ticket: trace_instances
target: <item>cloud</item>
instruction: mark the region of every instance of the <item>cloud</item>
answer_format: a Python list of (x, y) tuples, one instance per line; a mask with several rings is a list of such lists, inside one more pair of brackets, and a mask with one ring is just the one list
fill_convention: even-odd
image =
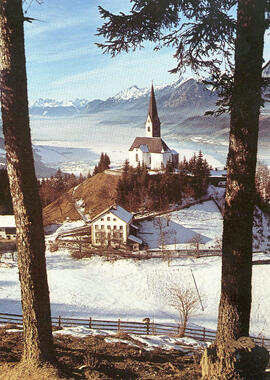
[(53, 52), (47, 51), (48, 52), (42, 54), (38, 53), (33, 53), (29, 55), (27, 61), (30, 63), (35, 63), (44, 64), (49, 63), (60, 62), (66, 60), (78, 59), (81, 57), (93, 54), (96, 52), (96, 47), (90, 44), (90, 41), (89, 44), (79, 47), (75, 49), (69, 50), (55, 51), (51, 51)]
[(56, 19), (48, 21), (43, 20), (39, 20), (35, 21), (27, 27), (26, 25), (25, 30), (26, 38), (32, 38), (36, 37), (41, 34), (54, 33), (61, 30), (69, 28), (73, 28), (79, 25), (81, 26), (82, 25), (86, 23), (89, 23), (90, 16), (89, 15), (85, 15), (83, 16), (64, 19)]
[[(175, 63), (173, 60), (171, 51), (157, 54), (156, 52), (137, 52), (127, 55), (119, 56), (113, 59), (103, 56), (103, 63), (97, 67), (81, 72), (63, 76), (63, 77), (51, 82), (50, 86), (54, 88), (73, 85), (71, 86), (79, 85), (86, 81), (91, 84), (100, 84), (100, 86), (106, 86), (110, 89), (115, 88), (113, 91), (123, 90), (123, 85), (127, 86), (135, 84), (144, 85), (154, 79), (157, 83), (168, 81), (169, 76), (168, 71), (170, 68), (174, 67)], [(111, 95), (114, 95), (114, 91)]]

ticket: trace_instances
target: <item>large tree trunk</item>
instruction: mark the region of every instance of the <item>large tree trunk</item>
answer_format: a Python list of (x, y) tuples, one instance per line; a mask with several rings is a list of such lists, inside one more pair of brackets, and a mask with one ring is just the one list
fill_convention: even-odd
[(259, 113), (261, 102), (261, 85), (265, 23), (265, 0), (238, 0), (237, 33), (235, 48), (235, 63), (234, 84), (232, 98), (230, 140), (228, 159), (228, 166), (223, 235), (222, 278), (221, 298), (219, 309), (218, 332), (217, 338), (218, 342), (225, 341), (231, 338), (236, 339), (240, 337), (249, 335), (249, 329), (251, 298), (252, 250), (252, 233), (255, 191), (255, 173), (256, 167)]
[[(251, 372), (258, 380), (266, 367), (258, 368), (254, 366), (251, 370), (247, 365), (248, 361), (251, 365), (254, 361), (253, 352), (247, 347), (243, 347), (238, 338), (249, 335), (251, 299), (252, 261), (252, 233), (255, 191), (255, 175), (257, 152), (259, 113), (261, 102), (261, 85), (265, 23), (265, 0), (238, 0), (237, 31), (235, 50), (235, 62), (234, 85), (232, 95), (230, 141), (228, 157), (228, 166), (223, 235), (222, 273), (221, 296), (219, 308), (218, 328), (216, 345), (205, 352), (202, 362), (203, 378), (208, 379), (247, 379)], [(234, 352), (230, 351), (230, 347), (234, 347)]]
[(24, 330), (24, 352), (23, 359), (38, 364), (45, 361), (52, 361), (54, 357), (48, 285), (47, 280), (45, 256), (45, 248), (41, 206), (38, 192), (37, 181), (35, 175), (29, 123), (27, 88), (24, 42), (22, 0), (1, 0), (0, 7), (0, 29), (1, 77), (0, 81), (1, 89), (1, 103), (3, 126), (5, 141), (8, 172), (9, 179), (17, 230), (18, 263), (20, 280)]
[(249, 335), (250, 312), (251, 306), (252, 252), (252, 233), (255, 192), (255, 175), (257, 151), (259, 113), (261, 102), (261, 85), (265, 23), (265, 0), (238, 0), (237, 33), (235, 47), (235, 64), (234, 83), (231, 104), (231, 121), (226, 194), (223, 235), (221, 296), (219, 308), (218, 328), (216, 344), (205, 352), (201, 363), (203, 379), (261, 379), (268, 360), (267, 351), (259, 354), (265, 360), (259, 361), (256, 353), (259, 349), (255, 347), (250, 350), (249, 341), (242, 341), (243, 337)]

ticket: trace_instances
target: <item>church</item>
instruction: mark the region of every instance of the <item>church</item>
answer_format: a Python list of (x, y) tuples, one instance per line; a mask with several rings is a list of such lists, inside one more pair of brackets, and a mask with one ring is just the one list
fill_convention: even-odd
[(149, 108), (145, 126), (145, 137), (136, 137), (129, 150), (129, 162), (131, 166), (136, 167), (138, 164), (143, 165), (152, 170), (159, 170), (165, 168), (169, 162), (175, 167), (178, 167), (179, 155), (176, 151), (170, 149), (161, 137), (160, 128), (161, 124), (158, 115), (153, 85), (152, 85), (149, 104)]

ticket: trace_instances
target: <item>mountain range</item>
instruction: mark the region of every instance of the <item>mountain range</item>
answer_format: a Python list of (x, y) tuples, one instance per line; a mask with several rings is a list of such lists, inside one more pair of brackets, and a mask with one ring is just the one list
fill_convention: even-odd
[[(205, 116), (205, 112), (211, 110), (215, 109), (218, 97), (216, 92), (211, 91), (204, 83), (193, 78), (185, 79), (180, 79), (173, 83), (161, 86), (154, 86), (159, 115), (164, 133), (172, 138), (180, 139), (193, 140), (200, 138), (202, 143), (222, 145), (227, 144), (228, 140), (229, 126), (229, 115), (225, 114), (219, 117)], [(71, 101), (63, 102), (52, 99), (40, 99), (31, 105), (30, 110), (30, 115), (38, 117), (72, 117), (92, 114), (98, 114), (100, 119), (104, 118), (104, 122), (114, 125), (131, 123), (135, 126), (141, 126), (144, 124), (148, 108), (150, 88), (140, 88), (134, 85), (105, 100), (96, 99), (92, 101), (88, 101), (85, 99), (78, 99)], [(262, 108), (260, 123), (260, 141), (264, 148), (268, 148), (270, 144), (270, 128), (268, 128), (270, 120), (270, 107), (268, 102), (264, 108)], [(265, 76), (270, 76), (270, 66), (269, 73), (265, 72)]]
[[(89, 114), (114, 110), (130, 110), (142, 112), (145, 116), (149, 100), (150, 88), (140, 88), (134, 85), (105, 100), (96, 99), (89, 102), (85, 99), (77, 99), (66, 102), (58, 101), (54, 99), (40, 99), (34, 102), (30, 107), (30, 114), (33, 116), (59, 117), (68, 116), (72, 116), (80, 114)], [(172, 84), (160, 86), (155, 86), (155, 93), (158, 105), (159, 112), (161, 115), (165, 112), (181, 113), (186, 114), (187, 111), (190, 116), (201, 114), (205, 111), (214, 106), (217, 99), (217, 95), (209, 90), (203, 83), (191, 78), (186, 80), (180, 79)]]

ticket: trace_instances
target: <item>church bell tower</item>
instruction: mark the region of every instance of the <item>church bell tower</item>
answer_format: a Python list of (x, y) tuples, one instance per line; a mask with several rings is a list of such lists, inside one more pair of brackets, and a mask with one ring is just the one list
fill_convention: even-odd
[(150, 98), (149, 107), (147, 118), (145, 125), (146, 131), (146, 137), (160, 137), (160, 121), (158, 116), (156, 103), (153, 85), (152, 83)]

